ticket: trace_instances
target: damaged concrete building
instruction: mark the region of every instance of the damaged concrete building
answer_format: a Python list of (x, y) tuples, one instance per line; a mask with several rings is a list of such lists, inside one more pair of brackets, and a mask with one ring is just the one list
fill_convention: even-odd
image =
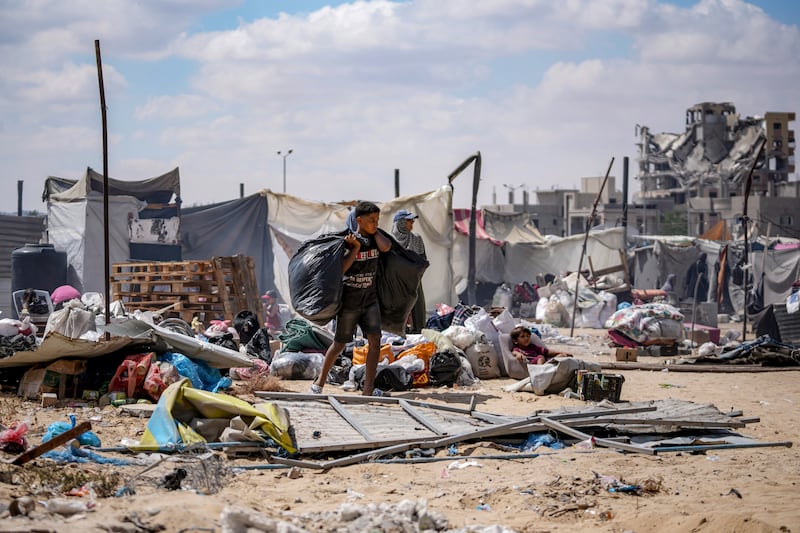
[[(761, 234), (770, 232), (772, 236), (800, 237), (800, 220), (796, 212), (800, 195), (800, 184), (793, 175), (795, 171), (794, 157), (795, 135), (789, 124), (795, 120), (795, 112), (768, 112), (762, 117), (741, 118), (732, 103), (716, 103), (704, 102), (686, 110), (686, 127), (683, 133), (652, 133), (647, 126), (637, 126), (640, 191), (634, 195), (634, 202), (657, 206), (661, 212), (676, 211), (685, 213), (688, 235), (699, 235), (723, 220), (733, 235), (740, 235), (746, 182), (756, 157), (748, 206), (748, 215), (753, 224), (752, 230)], [(764, 150), (760, 157), (758, 151), (764, 139)]]

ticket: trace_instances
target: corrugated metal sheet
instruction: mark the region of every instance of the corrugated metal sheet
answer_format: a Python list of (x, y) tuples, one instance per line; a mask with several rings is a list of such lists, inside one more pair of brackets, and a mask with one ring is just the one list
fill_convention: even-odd
[(786, 303), (777, 303), (773, 305), (773, 311), (779, 330), (782, 342), (789, 344), (800, 344), (800, 312), (789, 314), (786, 312)]
[(0, 316), (7, 317), (11, 316), (11, 297), (10, 293), (11, 283), (11, 254), (14, 249), (21, 247), (28, 243), (39, 243), (42, 239), (44, 228), (44, 216), (24, 216), (0, 215), (0, 256), (0, 306), (0, 311), (4, 312)]

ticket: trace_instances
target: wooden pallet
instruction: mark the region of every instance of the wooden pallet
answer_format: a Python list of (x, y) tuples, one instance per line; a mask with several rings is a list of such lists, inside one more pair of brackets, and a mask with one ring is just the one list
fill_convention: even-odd
[(149, 262), (113, 263), (110, 281), (112, 297), (123, 302), (128, 310), (158, 311), (170, 307), (161, 314), (165, 317), (177, 317), (189, 323), (197, 315), (206, 325), (210, 320), (221, 318), (232, 320), (237, 313), (243, 310), (251, 310), (257, 314), (260, 323), (264, 323), (263, 310), (255, 277), (254, 260), (250, 257), (238, 255), (230, 257), (215, 257), (207, 261)]

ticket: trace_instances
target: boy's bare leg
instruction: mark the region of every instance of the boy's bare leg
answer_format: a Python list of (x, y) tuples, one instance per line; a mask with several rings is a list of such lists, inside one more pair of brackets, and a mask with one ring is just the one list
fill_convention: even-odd
[(325, 385), (329, 371), (335, 363), (346, 345), (342, 343), (334, 341), (329, 347), (326, 353), (321, 372), (320, 374), (313, 383), (321, 388)]
[(363, 391), (362, 395), (369, 396), (373, 395), (374, 385), (374, 381), (376, 374), (380, 351), (380, 335), (376, 334), (367, 335), (368, 345), (368, 349), (365, 366), (365, 378)]

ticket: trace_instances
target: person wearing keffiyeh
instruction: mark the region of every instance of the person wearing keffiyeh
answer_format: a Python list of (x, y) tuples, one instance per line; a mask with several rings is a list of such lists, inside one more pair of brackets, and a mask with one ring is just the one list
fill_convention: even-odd
[[(396, 241), (404, 248), (418, 254), (427, 260), (424, 242), (422, 237), (412, 232), (413, 225), (418, 216), (406, 210), (401, 210), (395, 214), (393, 219), (394, 223), (392, 230), (392, 234)], [(410, 314), (411, 330), (412, 333), (420, 333), (421, 329), (425, 326), (427, 318), (424, 295), (421, 282), (418, 289), (416, 302)]]

